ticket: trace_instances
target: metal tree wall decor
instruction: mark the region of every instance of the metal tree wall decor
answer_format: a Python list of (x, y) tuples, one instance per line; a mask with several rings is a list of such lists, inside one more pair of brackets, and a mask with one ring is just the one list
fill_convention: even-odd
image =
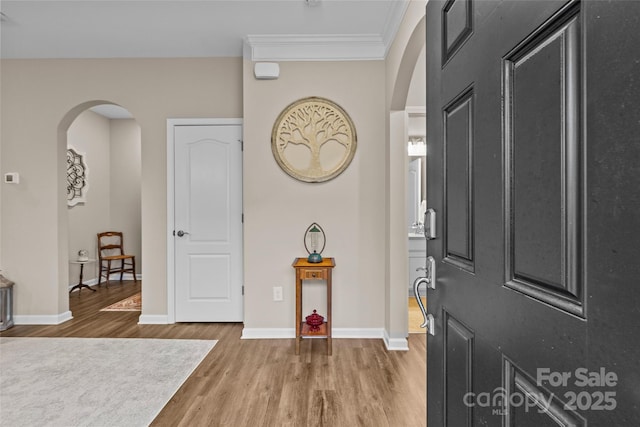
[(347, 168), (355, 155), (357, 140), (355, 127), (348, 114), (338, 105), (328, 99), (317, 97), (309, 97), (297, 101), (289, 105), (280, 113), (273, 127), (271, 142), (273, 154), (279, 166), (288, 174), (294, 178), (306, 182), (323, 182), (333, 179)]
[(86, 201), (86, 193), (88, 189), (88, 184), (87, 180), (88, 170), (83, 160), (83, 156), (77, 152), (72, 148), (67, 148), (67, 202), (68, 206), (74, 206), (78, 203), (82, 203)]

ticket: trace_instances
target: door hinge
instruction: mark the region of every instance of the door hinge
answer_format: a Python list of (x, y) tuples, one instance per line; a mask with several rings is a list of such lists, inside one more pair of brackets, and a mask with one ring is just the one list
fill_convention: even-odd
[(244, 141), (242, 140), (237, 140), (240, 142), (241, 146), (241, 151), (244, 151)]
[(244, 223), (244, 213), (242, 213), (241, 216), (241, 222)]
[(244, 295), (244, 284), (242, 287), (242, 295)]

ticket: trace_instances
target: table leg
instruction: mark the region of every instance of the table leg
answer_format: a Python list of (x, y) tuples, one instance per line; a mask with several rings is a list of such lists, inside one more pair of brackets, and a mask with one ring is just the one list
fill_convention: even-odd
[(96, 292), (96, 290), (83, 283), (83, 271), (84, 263), (80, 263), (80, 269), (79, 282), (77, 285), (73, 286), (69, 292), (70, 293), (74, 291), (72, 290), (78, 289), (80, 294), (82, 288), (85, 287), (89, 289), (94, 292)]
[(300, 277), (298, 269), (296, 269), (296, 323), (295, 328), (296, 332), (295, 341), (295, 354), (298, 356), (300, 352), (301, 336), (302, 298), (301, 294), (302, 290), (302, 281)]
[(327, 353), (330, 357), (332, 354), (332, 270), (328, 269), (326, 281), (327, 293), (327, 312), (328, 316), (327, 321)]

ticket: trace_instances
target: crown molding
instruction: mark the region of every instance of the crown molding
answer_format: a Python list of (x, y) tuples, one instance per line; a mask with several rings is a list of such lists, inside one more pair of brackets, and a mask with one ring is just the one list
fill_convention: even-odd
[(382, 37), (377, 35), (248, 35), (245, 39), (245, 59), (253, 61), (336, 61), (359, 60), (384, 60), (386, 49)]
[(391, 12), (387, 17), (382, 36), (385, 47), (385, 58), (396, 36), (402, 21), (410, 3), (410, 1), (404, 0), (394, 2)]
[(384, 60), (397, 32), (410, 1), (398, 1), (393, 3), (391, 12), (387, 17), (382, 34), (327, 35), (247, 35), (244, 40), (243, 55), (246, 60), (255, 61), (341, 61), (364, 60)]

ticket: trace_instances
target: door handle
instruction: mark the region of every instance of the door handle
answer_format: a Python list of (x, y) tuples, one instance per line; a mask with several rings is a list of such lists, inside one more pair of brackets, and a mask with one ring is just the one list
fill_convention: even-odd
[(423, 323), (419, 326), (422, 328), (427, 328), (427, 332), (432, 335), (435, 335), (435, 320), (432, 314), (428, 314), (420, 297), (419, 291), (420, 285), (425, 284), (426, 288), (435, 289), (436, 269), (435, 259), (431, 256), (427, 258), (428, 268), (419, 267), (416, 271), (423, 271), (426, 273), (424, 277), (418, 277), (414, 282), (413, 288), (415, 297), (418, 305), (423, 315)]
[(183, 237), (185, 235), (191, 234), (188, 232), (186, 232), (182, 230), (180, 230), (176, 233), (178, 237)]

